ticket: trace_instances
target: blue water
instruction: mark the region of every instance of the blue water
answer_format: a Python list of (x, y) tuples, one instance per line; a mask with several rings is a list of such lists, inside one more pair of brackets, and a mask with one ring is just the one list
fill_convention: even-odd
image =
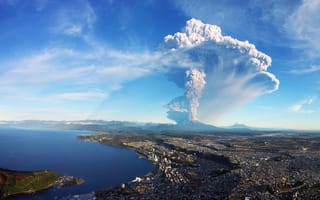
[(6, 129), (0, 128), (0, 167), (15, 170), (40, 170), (47, 169), (55, 171), (65, 175), (69, 175), (85, 179), (85, 183), (81, 185), (68, 188), (56, 189), (51, 189), (32, 195), (27, 195), (15, 197), (9, 199), (52, 199), (55, 197), (61, 197), (74, 194), (88, 193), (100, 189), (111, 187), (132, 180), (137, 176), (141, 176), (147, 173), (153, 169), (153, 165), (149, 161), (138, 158), (134, 151), (121, 148), (112, 147), (93, 142), (85, 142), (76, 138), (77, 135), (83, 134), (86, 132), (76, 131), (38, 130)]

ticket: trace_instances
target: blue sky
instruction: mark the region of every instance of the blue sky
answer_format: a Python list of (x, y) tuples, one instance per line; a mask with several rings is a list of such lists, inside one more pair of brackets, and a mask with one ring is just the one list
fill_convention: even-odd
[(183, 118), (193, 119), (220, 126), (241, 123), (257, 127), (268, 127), (306, 129), (320, 129), (320, 105), (319, 101), (320, 75), (320, 2), (316, 0), (280, 0), (260, 1), (256, 0), (242, 1), (232, 0), (220, 1), (210, 0), (198, 1), (194, 0), (186, 1), (179, 0), (165, 1), (146, 0), (118, 1), (109, 0), (103, 1), (77, 0), (62, 1), (36, 0), (0, 0), (0, 120), (42, 119), (47, 120), (72, 120), (91, 119), (170, 122)]

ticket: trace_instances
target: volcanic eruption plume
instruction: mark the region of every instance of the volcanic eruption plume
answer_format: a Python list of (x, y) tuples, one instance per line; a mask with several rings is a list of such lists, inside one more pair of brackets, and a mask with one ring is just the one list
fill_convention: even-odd
[(279, 88), (279, 80), (271, 73), (267, 71), (271, 64), (271, 58), (267, 55), (257, 50), (255, 46), (247, 41), (240, 41), (229, 36), (223, 36), (220, 27), (213, 25), (205, 24), (200, 21), (195, 19), (188, 20), (183, 31), (165, 37), (164, 42), (164, 56), (162, 60), (162, 65), (168, 69), (166, 73), (169, 80), (174, 82), (176, 85), (184, 90), (184, 95), (175, 98), (167, 104), (169, 118), (179, 123), (197, 120), (208, 122), (212, 122), (218, 117), (230, 109), (243, 104), (258, 96), (275, 91)]
[(202, 91), (204, 88), (206, 83), (204, 77), (205, 79), (205, 73), (196, 69), (191, 69), (186, 71), (186, 76), (187, 80), (185, 84), (186, 90), (186, 97), (188, 98), (189, 102), (189, 119), (195, 121), (198, 119), (197, 116), (197, 109), (199, 105), (199, 98), (201, 97)]

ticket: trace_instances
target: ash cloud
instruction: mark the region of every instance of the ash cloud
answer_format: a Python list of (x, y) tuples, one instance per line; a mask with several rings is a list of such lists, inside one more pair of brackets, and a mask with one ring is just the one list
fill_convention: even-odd
[(267, 71), (270, 66), (272, 61), (269, 56), (257, 50), (254, 45), (246, 41), (240, 41), (229, 36), (223, 36), (220, 27), (213, 25), (205, 24), (200, 21), (195, 19), (188, 20), (183, 31), (165, 37), (163, 46), (166, 52), (165, 56), (162, 61), (164, 65), (168, 67), (167, 74), (168, 80), (173, 81), (179, 87), (185, 90), (183, 95), (175, 98), (167, 104), (168, 112), (168, 117), (178, 123), (193, 121), (202, 121), (211, 123), (218, 117), (229, 110), (245, 103), (258, 96), (278, 90), (279, 82), (275, 75)]
[(187, 80), (185, 85), (186, 91), (186, 96), (189, 101), (189, 119), (194, 121), (198, 119), (197, 114), (197, 110), (199, 106), (199, 99), (201, 98), (202, 92), (204, 88), (206, 83), (205, 78), (205, 73), (196, 69), (191, 69), (186, 71), (186, 76)]

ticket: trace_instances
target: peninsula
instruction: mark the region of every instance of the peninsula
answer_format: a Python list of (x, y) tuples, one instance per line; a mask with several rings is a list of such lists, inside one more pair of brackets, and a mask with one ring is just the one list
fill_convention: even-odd
[(47, 170), (35, 171), (16, 171), (0, 168), (0, 199), (15, 195), (27, 194), (31, 194), (40, 191), (56, 186), (57, 187), (65, 187), (82, 184), (85, 180), (71, 176), (64, 176), (56, 172)]

